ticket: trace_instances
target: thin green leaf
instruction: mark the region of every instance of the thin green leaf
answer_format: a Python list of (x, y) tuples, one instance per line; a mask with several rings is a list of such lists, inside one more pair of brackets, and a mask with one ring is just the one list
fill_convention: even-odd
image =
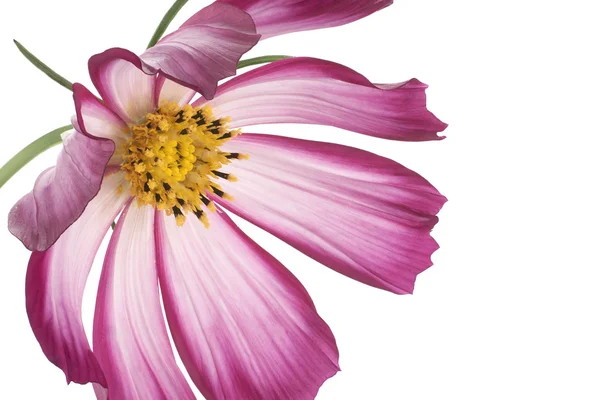
[(56, 129), (42, 136), (27, 146), (18, 153), (3, 166), (0, 169), (0, 188), (22, 168), (33, 159), (45, 151), (61, 143), (61, 134), (66, 131), (72, 128), (72, 125), (68, 125)]
[(159, 41), (174, 18), (181, 9), (189, 0), (176, 0), (175, 2), (167, 12), (159, 24), (155, 31), (153, 36), (148, 44), (147, 48), (151, 48)]
[(241, 60), (238, 64), (237, 68), (240, 69), (250, 66), (260, 64), (269, 63), (275, 61), (277, 61), (288, 58), (292, 58), (291, 56), (279, 55), (271, 55), (265, 56), (257, 57), (245, 60)]
[(23, 45), (16, 40), (13, 40), (15, 44), (19, 50), (33, 65), (44, 73), (53, 80), (62, 86), (71, 91), (72, 91), (72, 83), (57, 73), (27, 50)]

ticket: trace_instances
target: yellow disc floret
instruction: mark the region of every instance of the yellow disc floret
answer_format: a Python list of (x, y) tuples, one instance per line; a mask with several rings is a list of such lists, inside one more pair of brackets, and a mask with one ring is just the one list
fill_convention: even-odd
[(143, 123), (131, 127), (131, 135), (122, 149), (122, 160), (121, 168), (125, 173), (126, 179), (131, 185), (131, 194), (136, 197), (139, 206), (152, 205), (170, 215), (174, 215), (180, 227), (185, 222), (186, 214), (191, 212), (208, 227), (208, 220), (203, 208), (214, 211), (216, 206), (206, 197), (209, 192), (223, 198), (231, 199), (216, 182), (217, 178), (236, 181), (233, 175), (220, 172), (219, 168), (235, 159), (241, 159), (247, 156), (236, 153), (223, 152), (218, 149), (222, 144), (240, 134), (240, 130), (228, 130), (227, 125), (229, 118), (215, 118), (209, 105), (194, 107), (187, 105), (181, 107), (173, 102), (163, 102), (155, 112), (147, 115)]

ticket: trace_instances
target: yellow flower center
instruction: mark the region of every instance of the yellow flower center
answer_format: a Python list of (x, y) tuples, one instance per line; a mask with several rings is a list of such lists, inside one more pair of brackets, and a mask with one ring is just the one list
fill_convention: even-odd
[(212, 193), (222, 198), (231, 199), (216, 182), (219, 178), (236, 181), (234, 175), (218, 172), (221, 167), (235, 159), (247, 158), (247, 155), (223, 152), (218, 149), (222, 144), (240, 134), (240, 130), (228, 130), (227, 125), (229, 118), (214, 118), (210, 106), (194, 107), (187, 105), (181, 107), (173, 102), (164, 102), (155, 112), (147, 115), (143, 123), (131, 127), (131, 135), (123, 147), (121, 168), (131, 186), (131, 194), (136, 197), (139, 206), (152, 205), (170, 215), (174, 215), (179, 226), (184, 224), (187, 213), (191, 212), (208, 227), (208, 219), (203, 209), (215, 210), (214, 204), (208, 199), (207, 194)]

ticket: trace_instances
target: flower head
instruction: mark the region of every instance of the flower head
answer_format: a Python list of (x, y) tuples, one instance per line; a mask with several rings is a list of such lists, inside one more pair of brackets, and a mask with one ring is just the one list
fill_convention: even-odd
[(241, 131), (227, 129), (228, 118), (215, 118), (209, 105), (193, 107), (189, 105), (181, 107), (176, 103), (164, 101), (154, 113), (150, 113), (138, 124), (131, 127), (131, 132), (119, 151), (122, 157), (121, 170), (125, 172), (125, 176), (131, 195), (135, 197), (138, 206), (149, 205), (165, 211), (167, 215), (174, 215), (179, 226), (184, 224), (187, 213), (193, 214), (208, 227), (209, 223), (203, 208), (207, 208), (214, 212), (214, 205), (208, 196), (214, 195), (227, 199), (232, 199), (222, 189), (217, 180), (221, 179), (236, 181), (234, 175), (221, 172), (221, 167), (240, 157), (220, 150), (221, 145), (236, 137)]
[[(208, 399), (313, 399), (322, 383), (338, 371), (338, 352), (331, 330), (319, 316), (305, 289), (284, 267), (237, 228), (223, 209), (227, 209), (268, 231), (328, 267), (369, 285), (397, 293), (412, 293), (416, 275), (431, 265), (430, 255), (438, 247), (429, 234), (446, 199), (422, 177), (395, 162), (364, 151), (335, 144), (248, 133), (246, 127), (266, 123), (322, 124), (393, 140), (433, 140), (446, 126), (425, 108), (425, 85), (414, 79), (399, 84), (379, 85), (339, 64), (307, 57), (276, 62), (236, 77), (216, 88), (217, 80), (232, 74), (240, 55), (257, 41), (262, 28), (268, 35), (349, 22), (391, 3), (386, 1), (347, 1), (332, 3), (330, 16), (313, 1), (227, 1), (205, 8), (141, 57), (122, 49), (111, 49), (89, 60), (90, 75), (102, 101), (80, 84), (74, 85), (75, 131), (66, 136), (56, 167), (41, 174), (33, 189), (10, 211), (10, 230), (33, 250), (27, 274), (27, 308), (32, 327), (47, 357), (64, 371), (69, 381), (96, 383), (97, 395), (112, 399), (193, 399), (193, 393), (178, 367), (169, 342), (168, 328), (193, 382)], [(81, 322), (81, 301), (86, 279), (103, 237), (118, 216), (104, 262), (97, 299), (92, 352)], [(162, 318), (161, 295), (168, 324)], [(197, 91), (203, 96), (192, 101)]]

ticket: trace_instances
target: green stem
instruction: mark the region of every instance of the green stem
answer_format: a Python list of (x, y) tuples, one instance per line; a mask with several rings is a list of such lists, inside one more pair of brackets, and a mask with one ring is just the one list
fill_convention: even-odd
[(153, 36), (148, 44), (147, 48), (153, 47), (161, 38), (172, 21), (176, 15), (181, 9), (189, 0), (176, 0), (175, 2), (167, 12), (159, 24), (155, 31)]
[(275, 61), (277, 61), (288, 58), (291, 58), (291, 56), (279, 55), (270, 55), (268, 56), (264, 56), (252, 58), (251, 59), (241, 60), (238, 64), (237, 68), (240, 69), (250, 66), (260, 64), (269, 63)]
[(19, 50), (33, 65), (44, 73), (53, 80), (59, 84), (67, 89), (72, 91), (72, 83), (54, 71), (48, 66), (36, 57), (30, 52), (21, 44), (17, 40), (13, 40), (15, 44)]
[(0, 169), (0, 188), (13, 176), (28, 163), (43, 152), (60, 143), (61, 143), (61, 134), (66, 131), (72, 128), (72, 125), (67, 125), (52, 131), (42, 136), (27, 146), (18, 153), (3, 166)]

